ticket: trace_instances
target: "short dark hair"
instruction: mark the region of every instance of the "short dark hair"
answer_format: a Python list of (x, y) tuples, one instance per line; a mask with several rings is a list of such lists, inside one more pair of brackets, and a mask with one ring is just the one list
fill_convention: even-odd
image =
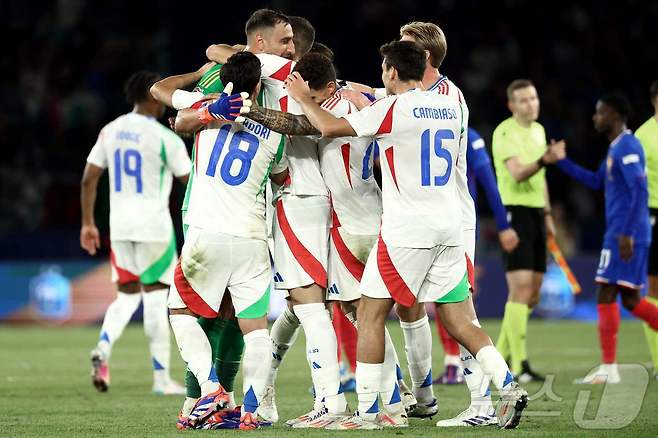
[(269, 9), (264, 8), (254, 11), (245, 24), (245, 33), (247, 36), (256, 31), (265, 28), (270, 28), (275, 26), (279, 23), (290, 23), (289, 17), (279, 12)]
[(227, 62), (223, 65), (220, 71), (220, 79), (224, 85), (233, 82), (233, 93), (246, 92), (251, 95), (258, 84), (260, 80), (261, 72), (261, 64), (259, 59), (252, 52), (243, 51), (235, 54), (228, 58)]
[(405, 81), (414, 80), (418, 81), (422, 80), (426, 64), (426, 56), (424, 51), (420, 45), (411, 41), (394, 41), (380, 46), (380, 53), (384, 58), (385, 65), (387, 69), (394, 68), (397, 70), (400, 80)]
[(149, 90), (154, 83), (160, 80), (160, 75), (154, 72), (143, 70), (134, 73), (128, 78), (124, 85), (124, 92), (128, 103), (132, 105), (146, 101), (152, 98)]
[(516, 79), (511, 82), (507, 87), (506, 92), (508, 100), (512, 100), (514, 91), (534, 86), (533, 82), (527, 79)]
[(310, 53), (317, 53), (322, 55), (328, 58), (333, 62), (335, 57), (333, 50), (326, 45), (320, 42), (314, 42), (309, 52)]
[(658, 97), (658, 80), (654, 80), (650, 86), (650, 98), (652, 102), (653, 103)]
[(298, 58), (309, 52), (314, 43), (315, 37), (315, 29), (311, 23), (306, 18), (299, 16), (290, 16), (289, 20), (293, 33), (293, 40), (295, 47), (295, 51)]
[(614, 92), (603, 95), (599, 99), (599, 101), (612, 108), (616, 112), (625, 123), (627, 121), (630, 115), (631, 111), (631, 105), (627, 97), (623, 94), (619, 92)]
[(325, 87), (330, 82), (336, 82), (336, 71), (330, 59), (325, 56), (318, 53), (308, 53), (301, 58), (294, 67), (294, 71), (299, 72), (303, 79), (308, 82), (310, 88), (314, 90), (319, 90)]

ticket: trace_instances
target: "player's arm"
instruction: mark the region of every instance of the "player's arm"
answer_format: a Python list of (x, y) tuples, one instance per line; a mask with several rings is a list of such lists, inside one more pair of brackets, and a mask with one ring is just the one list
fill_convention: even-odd
[(95, 254), (97, 249), (100, 248), (100, 241), (99, 232), (95, 224), (94, 215), (94, 210), (98, 183), (105, 169), (90, 163), (86, 163), (81, 182), (81, 193), (80, 197), (81, 203), (82, 221), (82, 225), (80, 233), (80, 246), (84, 249), (91, 255)]
[(150, 92), (154, 99), (172, 108), (176, 108), (177, 106), (173, 104), (176, 99), (175, 95), (179, 92), (200, 80), (203, 75), (216, 64), (213, 62), (208, 62), (196, 71), (179, 75), (170, 76), (159, 81), (152, 85)]
[(536, 161), (526, 164), (522, 164), (518, 156), (512, 156), (503, 162), (515, 181), (520, 182), (526, 181), (547, 165), (556, 163), (559, 160), (564, 157), (564, 153), (565, 145), (564, 141), (556, 142), (553, 141), (545, 153)]
[(620, 257), (626, 262), (632, 258), (634, 245), (633, 236), (641, 220), (643, 211), (641, 203), (647, 199), (648, 188), (646, 174), (644, 169), (640, 164), (641, 162), (639, 152), (631, 150), (622, 154), (617, 159), (626, 184), (629, 189), (630, 197), (629, 201), (628, 214), (624, 222), (619, 239), (619, 243)]
[(329, 137), (356, 136), (356, 132), (345, 118), (337, 118), (328, 112), (324, 110), (312, 99), (309, 87), (298, 72), (293, 72), (285, 81), (288, 92), (291, 97), (297, 101), (313, 126), (319, 130), (322, 136)]
[(289, 135), (319, 135), (320, 131), (314, 127), (305, 115), (296, 115), (262, 107), (263, 106), (252, 106), (249, 112), (244, 116), (278, 133)]
[(225, 64), (230, 56), (240, 51), (244, 50), (247, 46), (240, 45), (236, 45), (232, 46), (225, 44), (214, 44), (209, 46), (206, 50), (206, 55), (209, 60), (222, 64)]
[(602, 189), (605, 176), (605, 161), (601, 164), (597, 172), (593, 172), (579, 165), (567, 158), (557, 161), (557, 167), (572, 178), (594, 190), (598, 190)]

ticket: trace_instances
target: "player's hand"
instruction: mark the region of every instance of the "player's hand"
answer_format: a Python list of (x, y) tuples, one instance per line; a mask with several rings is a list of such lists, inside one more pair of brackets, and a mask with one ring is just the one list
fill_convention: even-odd
[(371, 103), (370, 99), (360, 92), (355, 90), (346, 88), (342, 88), (339, 92), (344, 98), (356, 106), (358, 110), (360, 110), (365, 107), (370, 105)]
[(296, 101), (300, 101), (306, 99), (311, 99), (311, 94), (310, 89), (308, 84), (302, 77), (298, 72), (292, 72), (284, 82), (289, 95), (291, 97)]
[(551, 138), (550, 146), (549, 144), (548, 149), (544, 155), (543, 159), (545, 163), (550, 164), (556, 163), (558, 161), (566, 158), (566, 144), (563, 139), (557, 142)]
[(199, 118), (202, 123), (206, 124), (214, 120), (240, 121), (245, 119), (236, 120), (243, 114), (249, 112), (252, 103), (249, 97), (248, 93), (244, 92), (235, 94), (232, 94), (233, 84), (229, 81), (220, 97), (220, 98), (207, 105), (199, 109)]
[(509, 228), (499, 232), (499, 238), (500, 244), (502, 248), (505, 252), (510, 253), (518, 246), (520, 240), (516, 232), (513, 228)]
[(634, 245), (634, 241), (632, 236), (618, 236), (619, 254), (622, 261), (628, 262), (633, 256)]
[(175, 131), (175, 124), (176, 118), (174, 117), (168, 117), (168, 122), (169, 126), (172, 131)]
[(95, 225), (83, 225), (81, 229), (80, 236), (80, 243), (81, 247), (85, 250), (91, 255), (95, 255), (98, 248), (100, 248), (100, 242), (99, 231)]
[(549, 214), (544, 214), (545, 227), (546, 229), (547, 235), (556, 235), (556, 229), (554, 221), (552, 216), (549, 212)]

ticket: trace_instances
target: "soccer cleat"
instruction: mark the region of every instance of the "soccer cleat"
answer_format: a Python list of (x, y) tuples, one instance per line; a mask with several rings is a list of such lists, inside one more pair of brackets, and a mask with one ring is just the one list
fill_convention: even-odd
[(408, 411), (407, 410), (408, 417), (419, 418), (428, 418), (432, 417), (438, 413), (438, 402), (435, 397), (431, 402), (427, 404), (419, 403)]
[(95, 388), (100, 392), (107, 392), (109, 388), (110, 378), (109, 366), (102, 353), (97, 348), (91, 351), (91, 365), (92, 363), (91, 376), (92, 382)]
[(309, 417), (307, 421), (298, 422), (291, 427), (294, 428), (308, 428), (323, 429), (334, 423), (339, 422), (346, 418), (349, 418), (352, 414), (348, 407), (342, 414), (330, 414), (327, 409), (324, 408), (318, 411), (315, 411), (315, 415)]
[(264, 393), (257, 411), (258, 416), (260, 416), (264, 421), (275, 423), (279, 421), (279, 416), (276, 404), (275, 397), (275, 389), (273, 385), (266, 385)]
[(221, 385), (218, 390), (200, 398), (195, 405), (188, 417), (188, 422), (191, 426), (196, 428), (198, 426), (208, 417), (217, 411), (224, 410), (230, 402), (229, 396)]
[(521, 373), (517, 377), (517, 381), (521, 384), (526, 384), (530, 382), (545, 382), (545, 377), (533, 371), (530, 366), (528, 361), (526, 360), (522, 362), (522, 369)]
[(471, 406), (456, 416), (452, 418), (438, 421), (436, 424), (437, 427), (463, 427), (486, 426), (498, 424), (498, 420), (493, 412), (487, 413), (480, 412), (482, 411)]
[(413, 393), (406, 384), (403, 379), (398, 380), (398, 385), (401, 395), (401, 399), (405, 409), (407, 412), (413, 408), (417, 405), (417, 401)]
[(379, 421), (380, 413), (374, 421), (367, 420), (360, 416), (358, 411), (351, 416), (345, 418), (339, 421), (334, 422), (326, 427), (326, 429), (331, 430), (379, 430), (383, 428)]
[(166, 384), (162, 385), (153, 385), (152, 392), (157, 395), (186, 395), (186, 388), (181, 385), (175, 381), (169, 380)]
[(431, 383), (436, 384), (442, 384), (449, 385), (460, 384), (464, 383), (463, 371), (460, 366), (456, 365), (447, 365), (443, 374), (436, 379)]
[(258, 420), (257, 422), (257, 417), (255, 413), (246, 412), (240, 417), (239, 430), (252, 430), (260, 427)]
[(602, 364), (583, 378), (574, 380), (574, 384), (616, 384), (621, 382), (617, 364)]
[(528, 393), (515, 382), (510, 383), (510, 389), (505, 392), (496, 406), (495, 413), (498, 420), (498, 424), (500, 428), (509, 429), (513, 429), (517, 427), (521, 418), (523, 410), (527, 407), (528, 399)]
[(323, 405), (320, 409), (313, 409), (307, 413), (293, 419), (288, 420), (285, 424), (290, 427), (299, 428), (305, 428), (308, 426), (297, 426), (297, 424), (308, 423), (314, 419), (316, 419), (328, 412), (327, 408)]
[(183, 415), (183, 414), (182, 410), (179, 414), (176, 424), (176, 428), (180, 430), (185, 430), (190, 428), (189, 422), (188, 421), (188, 417)]
[(409, 426), (408, 418), (407, 413), (403, 410), (395, 413), (385, 412), (381, 412), (377, 414), (376, 420), (382, 427), (387, 428), (404, 428)]

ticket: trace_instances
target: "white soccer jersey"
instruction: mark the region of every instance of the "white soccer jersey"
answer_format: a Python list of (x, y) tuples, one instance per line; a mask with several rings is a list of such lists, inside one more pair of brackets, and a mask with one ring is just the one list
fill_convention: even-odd
[(420, 248), (430, 248), (438, 245), (455, 246), (462, 244), (462, 208), (456, 186), (456, 161), (460, 154), (460, 136), (466, 121), (456, 100), (438, 93), (414, 89), (399, 95), (389, 96), (376, 102), (356, 113), (344, 116), (360, 137), (375, 136), (381, 151), (383, 212), (381, 234), (386, 244), (399, 247)]
[[(369, 137), (353, 137), (323, 138), (319, 139), (320, 155), (320, 164), (322, 175), (331, 195), (333, 209), (339, 225), (352, 235), (378, 235), (380, 226), (382, 209), (381, 204), (381, 192), (374, 178), (372, 170), (375, 144), (373, 139)], [(337, 93), (322, 104), (322, 108), (337, 117), (342, 117), (352, 113), (358, 111), (354, 105)]]
[(86, 162), (109, 170), (110, 196), (110, 231), (111, 241), (123, 240), (139, 242), (164, 242), (170, 240), (173, 232), (173, 227), (169, 209), (169, 200), (172, 183), (172, 174), (177, 177), (189, 174), (191, 166), (190, 160), (183, 141), (173, 132), (154, 119), (135, 113), (128, 113), (117, 118), (102, 129), (88, 157)]
[(458, 87), (445, 76), (441, 76), (438, 81), (427, 89), (427, 90), (451, 97), (459, 102), (465, 120), (461, 137), (460, 154), (457, 160), (456, 167), (456, 182), (459, 195), (462, 205), (462, 210), (463, 214), (462, 218), (464, 230), (474, 230), (476, 227), (476, 213), (475, 204), (468, 187), (467, 164), (467, 137), (468, 127), (467, 123), (469, 114), (467, 105), (462, 93)]
[(265, 216), (265, 188), (270, 172), (279, 173), (286, 169), (285, 161), (282, 157), (283, 151), (282, 135), (272, 131), (253, 121), (248, 120), (241, 124), (226, 122), (218, 128), (206, 129), (198, 133), (195, 158), (195, 177), (185, 221), (187, 225), (198, 227), (206, 231), (226, 234), (241, 237), (267, 240), (267, 234)]
[[(288, 139), (286, 147), (290, 177), (289, 182), (283, 190), (287, 193), (301, 196), (310, 195), (328, 196), (328, 191), (322, 177), (319, 162), (319, 156), (316, 137), (308, 136), (293, 136)], [(257, 54), (261, 62), (261, 78), (263, 86), (263, 107), (275, 109), (294, 114), (303, 114), (302, 110), (294, 100), (290, 99), (284, 87), (284, 81), (291, 72), (295, 64), (293, 61), (275, 55), (265, 54)]]

